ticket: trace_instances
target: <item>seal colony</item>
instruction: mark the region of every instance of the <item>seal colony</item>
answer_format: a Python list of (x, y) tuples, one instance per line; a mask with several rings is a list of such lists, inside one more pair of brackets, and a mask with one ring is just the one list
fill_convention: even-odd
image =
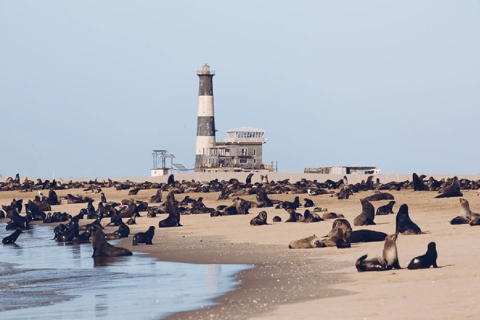
[[(148, 228), (171, 216), (174, 222), (171, 226), (156, 230), (152, 238), (152, 245), (142, 246), (140, 250), (163, 250), (162, 246), (169, 241), (189, 241), (190, 235), (196, 236), (195, 251), (200, 251), (198, 236), (223, 245), (224, 237), (233, 243), (248, 242), (282, 245), (287, 251), (289, 244), (297, 239), (307, 239), (309, 250), (289, 250), (302, 261), (304, 252), (313, 257), (335, 256), (348, 262), (347, 270), (356, 270), (356, 262), (362, 255), (383, 253), (387, 234), (395, 234), (398, 212), (407, 213), (407, 218), (398, 223), (409, 226), (406, 230), (416, 230), (412, 223), (421, 230), (416, 236), (398, 233), (396, 243), (398, 265), (405, 266), (414, 260), (422, 261), (420, 267), (427, 266), (432, 256), (429, 243), (436, 242), (439, 252), (438, 266), (445, 273), (451, 268), (461, 268), (467, 261), (447, 262), (451, 255), (446, 253), (446, 243), (438, 238), (438, 225), (452, 228), (450, 233), (462, 235), (468, 229), (477, 229), (466, 226), (451, 226), (448, 221), (460, 213), (459, 199), (439, 198), (427, 208), (420, 206), (422, 198), (434, 198), (439, 190), (427, 190), (417, 193), (409, 182), (397, 182), (389, 184), (377, 185), (371, 189), (361, 189), (362, 184), (349, 184), (345, 187), (352, 190), (348, 199), (339, 200), (328, 192), (336, 190), (335, 184), (325, 183), (325, 189), (319, 188), (323, 183), (306, 180), (296, 182), (274, 181), (270, 177), (268, 184), (262, 185), (257, 183), (245, 184), (241, 179), (226, 181), (213, 180), (200, 182), (175, 180), (171, 184), (128, 182), (115, 182), (109, 187), (107, 182), (96, 182), (106, 197), (105, 201), (100, 202), (101, 194), (72, 189), (55, 189), (60, 204), (51, 205), (51, 211), (39, 210), (47, 214), (44, 223), (51, 223), (46, 219), (55, 212), (66, 217), (58, 231), (59, 235), (68, 230), (76, 230), (76, 220), (80, 229), (87, 224), (102, 225), (104, 234), (111, 234), (128, 220), (117, 213), (128, 211), (135, 206), (140, 209), (127, 213), (136, 219), (137, 225), (132, 225), (132, 235), (145, 232)], [(393, 214), (375, 216), (375, 225), (355, 226), (353, 220), (362, 210), (360, 200), (375, 194), (375, 188), (390, 193), (398, 205), (392, 208)], [(465, 179), (458, 179), (465, 199), (469, 200), (472, 214), (480, 207), (476, 197), (476, 189), (465, 189), (475, 187), (475, 182), (465, 183)], [(39, 194), (35, 192), (23, 191), (15, 193), (2, 205), (10, 206), (13, 197), (27, 203)], [(302, 217), (310, 216), (306, 210), (311, 214), (316, 213), (327, 216), (332, 220), (313, 223), (299, 223)], [(296, 202), (294, 198), (305, 199), (301, 194), (303, 189), (326, 191), (312, 197), (313, 207), (306, 201)], [(237, 210), (237, 214), (212, 218), (210, 214), (220, 206)], [(73, 204), (68, 204), (67, 194), (80, 198), (90, 197), (93, 201)], [(131, 252), (133, 240), (130, 236), (127, 241), (115, 246)], [(388, 205), (392, 200), (385, 199), (370, 203), (375, 209)], [(447, 203), (454, 209), (439, 217), (438, 210)], [(297, 223), (283, 223), (292, 213), (296, 213)], [(401, 276), (404, 281), (410, 277), (407, 272), (395, 270), (396, 274)], [(421, 276), (428, 278), (430, 272), (438, 276), (435, 269), (429, 269)], [(140, 188), (136, 195), (128, 195), (129, 188)], [(423, 177), (425, 186), (439, 184)], [(256, 215), (255, 223), (260, 222), (261, 227), (251, 227), (250, 223)], [(365, 273), (361, 272), (363, 282), (373, 280)], [(24, 204), (18, 214), (22, 217), (27, 217)], [(43, 220), (29, 220), (29, 225), (42, 224)], [(160, 202), (148, 202), (155, 195), (160, 195)], [(167, 205), (168, 194), (172, 192), (174, 201)], [(216, 200), (222, 192), (227, 193), (226, 199)], [(377, 278), (393, 272), (387, 268)], [(272, 223), (274, 217), (280, 218), (282, 222)], [(264, 222), (262, 211), (268, 214)], [(29, 216), (35, 217), (31, 207)], [(147, 202), (146, 208), (142, 208), (142, 202)], [(17, 242), (23, 239), (21, 233)], [(154, 212), (157, 216), (147, 215)], [(66, 240), (70, 235), (64, 234)], [(366, 241), (377, 241), (370, 244)], [(176, 250), (182, 250), (179, 245)], [(331, 210), (323, 211), (327, 207)]]

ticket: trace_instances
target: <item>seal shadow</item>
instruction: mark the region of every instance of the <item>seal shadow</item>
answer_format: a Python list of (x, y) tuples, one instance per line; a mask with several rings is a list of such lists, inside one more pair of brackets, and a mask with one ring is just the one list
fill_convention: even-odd
[(126, 261), (131, 256), (120, 256), (118, 257), (93, 257), (94, 265), (94, 267), (102, 267), (109, 266), (121, 261)]
[(15, 243), (7, 243), (9, 244), (4, 244), (2, 245), (11, 247), (15, 249), (21, 249), (23, 248), (19, 245)]

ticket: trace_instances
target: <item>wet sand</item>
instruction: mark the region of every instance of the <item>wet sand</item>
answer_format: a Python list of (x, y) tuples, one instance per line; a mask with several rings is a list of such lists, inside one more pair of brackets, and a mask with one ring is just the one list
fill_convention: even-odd
[[(200, 310), (175, 314), (168, 319), (317, 319), (321, 316), (333, 319), (427, 318), (442, 319), (476, 317), (480, 312), (476, 299), (480, 286), (477, 227), (466, 225), (452, 226), (448, 222), (461, 212), (458, 198), (434, 199), (435, 192), (391, 191), (395, 198), (395, 213), (403, 202), (408, 204), (411, 218), (427, 233), (422, 235), (399, 236), (397, 243), (400, 265), (405, 268), (411, 259), (426, 252), (427, 245), (431, 240), (437, 243), (439, 268), (413, 271), (405, 269), (379, 272), (358, 273), (354, 266), (357, 257), (368, 253), (370, 257), (382, 254), (383, 242), (354, 244), (348, 249), (324, 248), (297, 250), (288, 249), (288, 242), (315, 234), (319, 236), (326, 235), (331, 228), (333, 220), (314, 223), (272, 223), (273, 216), (278, 215), (285, 221), (288, 215), (284, 210), (252, 208), (249, 215), (214, 217), (205, 214), (180, 217), (183, 227), (157, 229), (152, 245), (131, 246), (131, 237), (122, 241), (120, 245), (133, 250), (143, 251), (160, 260), (197, 263), (236, 263), (251, 264), (257, 267), (236, 275), (243, 282), (237, 290), (215, 300), (222, 304)], [(338, 200), (327, 195), (311, 197), (316, 205), (344, 215), (353, 224), (353, 219), (361, 212), (360, 199), (374, 192), (361, 192), (353, 195), (347, 200)], [(104, 190), (108, 201), (119, 201), (127, 197), (147, 201), (157, 190), (141, 190), (137, 196), (128, 196), (128, 190), (118, 191), (110, 187)], [(375, 217), (376, 225), (367, 228), (392, 234), (395, 230), (395, 214)], [(202, 196), (207, 207), (215, 207), (221, 204), (230, 204), (231, 200), (217, 201), (218, 193), (176, 194), (176, 200), (182, 200), (186, 194), (195, 199)], [(151, 225), (156, 226), (165, 215), (149, 218), (143, 213), (136, 226), (131, 226), (132, 233), (144, 231)], [(12, 198), (32, 199), (36, 193), (0, 192), (0, 204), (9, 203)], [(269, 225), (252, 227), (248, 222), (261, 210), (267, 210)], [(474, 211), (480, 212), (480, 198), (475, 191), (462, 191)], [(87, 204), (62, 205), (53, 207), (54, 211), (64, 211), (75, 214)], [(293, 200), (295, 194), (285, 195), (270, 195), (271, 199)], [(69, 193), (86, 195), (80, 190), (56, 191), (59, 196)], [(389, 201), (372, 202), (375, 208)], [(100, 194), (90, 194), (98, 202)], [(244, 196), (248, 200), (254, 200), (255, 196)], [(300, 194), (301, 200), (309, 195)], [(304, 207), (297, 210), (303, 213)]]

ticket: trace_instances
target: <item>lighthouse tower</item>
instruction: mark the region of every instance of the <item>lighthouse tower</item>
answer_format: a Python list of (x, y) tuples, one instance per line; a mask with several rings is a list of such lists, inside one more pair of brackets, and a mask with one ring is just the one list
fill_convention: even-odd
[(196, 152), (195, 167), (202, 166), (207, 163), (211, 163), (211, 155), (214, 155), (215, 149), (215, 133), (214, 110), (213, 87), (213, 77), (216, 73), (210, 70), (209, 66), (205, 64), (200, 71), (196, 71), (199, 78), (198, 112), (196, 147)]

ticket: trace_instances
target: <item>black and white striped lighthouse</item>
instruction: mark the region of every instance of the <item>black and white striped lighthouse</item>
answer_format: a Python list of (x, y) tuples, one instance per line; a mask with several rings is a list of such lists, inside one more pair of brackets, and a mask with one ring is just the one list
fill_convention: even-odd
[(196, 147), (196, 155), (195, 166), (202, 166), (209, 161), (209, 156), (215, 150), (215, 131), (214, 110), (213, 87), (213, 77), (216, 73), (210, 70), (209, 66), (205, 64), (200, 71), (196, 71), (199, 78), (198, 112)]

